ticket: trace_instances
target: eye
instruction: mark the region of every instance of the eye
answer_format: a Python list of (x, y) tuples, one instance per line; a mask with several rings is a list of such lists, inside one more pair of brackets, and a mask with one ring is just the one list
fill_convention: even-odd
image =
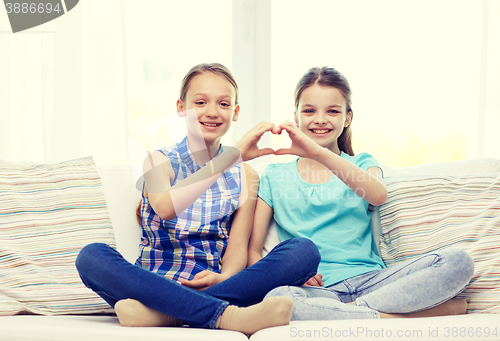
[(341, 113), (337, 110), (332, 109), (327, 112), (330, 114), (336, 114)]
[(221, 102), (220, 105), (224, 107), (230, 107), (230, 104), (226, 102)]
[(313, 114), (315, 112), (311, 109), (305, 109), (304, 108), (303, 113), (309, 114)]
[(194, 103), (197, 105), (204, 105), (205, 103), (205, 101), (201, 100), (199, 100)]

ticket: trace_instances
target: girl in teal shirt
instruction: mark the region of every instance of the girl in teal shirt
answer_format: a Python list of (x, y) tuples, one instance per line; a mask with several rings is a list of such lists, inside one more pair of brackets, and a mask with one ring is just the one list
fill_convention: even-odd
[(259, 260), (270, 219), (274, 217), (281, 241), (299, 237), (310, 238), (317, 246), (322, 256), (317, 275), (307, 282), (309, 287), (284, 286), (272, 290), (266, 297), (277, 296), (290, 296), (294, 301), (292, 320), (309, 320), (430, 316), (465, 313), (467, 306), (466, 300), (450, 299), (465, 289), (473, 274), (473, 261), (466, 252), (456, 249), (449, 249), (425, 255), (418, 259), (387, 268), (378, 254), (372, 233), (368, 205), (379, 206), (385, 202), (387, 194), (380, 167), (376, 159), (366, 153), (354, 154), (351, 145), (351, 125), (353, 117), (350, 86), (344, 76), (333, 68), (311, 68), (300, 80), (295, 91), (295, 122), (286, 121), (278, 127), (278, 132), (286, 131), (292, 141), (291, 148), (277, 150), (276, 155), (291, 154), (300, 157), (292, 162), (269, 165), (260, 180), (259, 195), (255, 213), (254, 228), (249, 248), (249, 265)]

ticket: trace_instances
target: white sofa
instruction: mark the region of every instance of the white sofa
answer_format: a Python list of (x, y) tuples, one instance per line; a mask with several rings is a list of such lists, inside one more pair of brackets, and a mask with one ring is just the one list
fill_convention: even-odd
[[(465, 315), (414, 319), (315, 321), (292, 322), (290, 325), (262, 330), (249, 337), (251, 341), (268, 340), (329, 340), (333, 339), (362, 340), (500, 340), (499, 290), (497, 286), (497, 290), (491, 289), (492, 295), (481, 298), (478, 302), (479, 309)], [(42, 311), (41, 315), (25, 314), (29, 309), (20, 315), (0, 317), (0, 340), (10, 341), (19, 340), (130, 340), (145, 339), (170, 340), (248, 340), (249, 336), (236, 332), (198, 329), (186, 327), (178, 328), (129, 328), (121, 327), (111, 310), (103, 308), (100, 314), (88, 314), (75, 311), (69, 314), (60, 315)], [(111, 221), (117, 248), (127, 260), (133, 262), (137, 255), (137, 247), (140, 237), (140, 228), (135, 219), (135, 208), (140, 198), (140, 194), (133, 182), (130, 168), (125, 167), (98, 167), (107, 207)], [(500, 172), (500, 160), (488, 159), (480, 159), (419, 166), (400, 170), (384, 167), (385, 176), (389, 184), (389, 188), (407, 185), (411, 187), (409, 193), (418, 192), (422, 185), (422, 179), (427, 179), (429, 174), (443, 174), (459, 177), (475, 174), (491, 175)], [(399, 261), (397, 251), (401, 250), (404, 258), (412, 257), (412, 248), (404, 249), (404, 245), (411, 244), (404, 240), (404, 235), (399, 232), (404, 227), (388, 227), (406, 220), (402, 218), (394, 218), (394, 211), (392, 207), (382, 208), (382, 232), (380, 237), (381, 253), (388, 258), (388, 263)], [(0, 239), (0, 311), (6, 284), (2, 282), (2, 272), (7, 271), (8, 267), (3, 266), (2, 239)], [(271, 229), (265, 247), (270, 250), (277, 241), (276, 231)], [(494, 222), (493, 226), (487, 227), (488, 235), (500, 237), (500, 223)], [(494, 220), (493, 212), (500, 212), (500, 207), (490, 203), (487, 220)], [(500, 261), (493, 261), (486, 273), (493, 273), (500, 268)], [(456, 241), (456, 245), (476, 245), (469, 240)], [(423, 215), (417, 213), (411, 218), (418, 222)], [(2, 204), (2, 189), (0, 180), (0, 208)], [(440, 194), (430, 196), (439, 201)], [(4, 228), (0, 219), (0, 232)], [(401, 244), (395, 245), (397, 240), (403, 240)], [(398, 179), (394, 185), (390, 179)], [(409, 210), (419, 205), (410, 205)], [(482, 256), (479, 261), (483, 262), (486, 258)], [(0, 176), (3, 166), (0, 162)], [(495, 287), (498, 282), (491, 284)]]

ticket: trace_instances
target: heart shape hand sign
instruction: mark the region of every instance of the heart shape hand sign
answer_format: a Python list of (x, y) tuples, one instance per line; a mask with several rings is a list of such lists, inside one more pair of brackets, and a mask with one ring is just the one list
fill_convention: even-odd
[[(244, 135), (234, 146), (240, 150), (242, 155), (243, 161), (250, 160), (265, 155), (273, 154), (278, 155), (292, 154), (298, 156), (307, 157), (317, 154), (322, 147), (305, 135), (293, 122), (285, 121), (277, 127), (272, 122), (262, 122), (258, 124)], [(276, 151), (271, 148), (265, 148), (259, 149), (257, 144), (264, 133), (268, 132), (279, 135), (284, 131), (286, 131), (292, 143), (290, 147), (276, 150)]]

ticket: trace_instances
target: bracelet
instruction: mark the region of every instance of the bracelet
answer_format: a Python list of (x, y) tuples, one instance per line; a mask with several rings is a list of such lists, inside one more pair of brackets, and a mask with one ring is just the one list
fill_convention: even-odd
[(212, 176), (216, 173), (214, 171), (213, 160), (210, 160), (210, 164), (211, 168)]

